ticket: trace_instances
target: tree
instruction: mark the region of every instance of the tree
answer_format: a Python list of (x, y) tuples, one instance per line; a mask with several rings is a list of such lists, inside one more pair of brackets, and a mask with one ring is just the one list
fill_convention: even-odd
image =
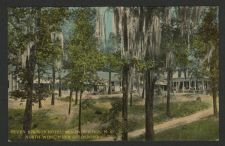
[(121, 131), (122, 122), (121, 119), (121, 112), (122, 104), (120, 100), (116, 100), (111, 103), (112, 108), (102, 116), (101, 125), (101, 129), (102, 133), (107, 134), (111, 134), (114, 138), (114, 140), (118, 140), (117, 139)]
[[(170, 53), (169, 57), (168, 62), (172, 62), (171, 60), (171, 56), (174, 56), (178, 59), (183, 60), (178, 63), (180, 67), (186, 74), (187, 56), (187, 51), (190, 47), (190, 37), (192, 28), (190, 27), (195, 27), (195, 24), (199, 21), (198, 17), (201, 12), (199, 7), (193, 8), (183, 7), (179, 7), (173, 8), (175, 13), (168, 13), (172, 8), (139, 7), (135, 7), (127, 8), (122, 7), (120, 8), (114, 8), (114, 14), (115, 26), (118, 39), (121, 44), (121, 58), (124, 60), (122, 70), (123, 71), (122, 76), (123, 80), (122, 84), (123, 88), (123, 98), (122, 113), (123, 125), (122, 140), (127, 140), (127, 133), (126, 129), (127, 121), (127, 97), (128, 87), (130, 83), (127, 80), (130, 69), (133, 65), (138, 66), (143, 69), (144, 73), (145, 91), (146, 95), (145, 102), (146, 128), (145, 136), (146, 140), (152, 140), (154, 135), (153, 126), (153, 109), (154, 93), (155, 83), (157, 79), (157, 76), (162, 68), (160, 67), (163, 63), (159, 61), (163, 54), (160, 54), (161, 44), (161, 30), (162, 28), (160, 19), (165, 19), (166, 24), (170, 24), (171, 19), (174, 14), (176, 15), (174, 18), (178, 19), (173, 29), (176, 28), (174, 32), (181, 34), (181, 36), (188, 39), (182, 39), (181, 38), (182, 42), (173, 44), (174, 41), (169, 42), (175, 47), (184, 43), (188, 45), (187, 49), (182, 49), (184, 48), (174, 50), (174, 51), (174, 55)], [(171, 80), (171, 70), (170, 72), (169, 79), (167, 80)], [(179, 40), (172, 37), (172, 40)], [(170, 47), (166, 49), (173, 48), (174, 47)], [(167, 51), (169, 52), (173, 52), (173, 51)]]
[[(192, 38), (198, 27), (201, 14), (202, 14), (202, 8), (200, 7), (169, 7), (165, 9), (167, 13), (164, 14), (163, 25), (162, 39), (162, 43), (161, 46), (164, 51), (162, 52), (168, 52), (161, 55), (166, 57), (167, 83), (167, 115), (170, 116), (170, 112), (169, 108), (170, 102), (171, 78), (172, 74), (173, 74), (173, 70), (177, 69), (182, 72), (184, 73), (186, 79), (186, 73), (187, 69), (189, 69), (189, 73), (193, 71), (196, 71), (200, 69), (196, 68), (192, 68), (198, 63), (191, 64), (190, 59), (189, 61), (191, 46), (191, 42)], [(177, 66), (177, 68), (174, 67)]]
[[(128, 139), (127, 124), (128, 126), (128, 115), (127, 111), (128, 105), (128, 90), (129, 84), (128, 79), (129, 71), (130, 67), (128, 59), (128, 55), (126, 53), (128, 50), (128, 30), (127, 26), (128, 24), (128, 20), (129, 8), (115, 8), (114, 10), (115, 22), (116, 26), (117, 34), (121, 36), (121, 57), (123, 61), (122, 68), (122, 91), (123, 95), (122, 100), (122, 140), (127, 141)], [(119, 24), (121, 21), (122, 30), (119, 30)], [(122, 32), (119, 32), (120, 31)]]
[[(165, 58), (165, 69), (167, 73), (167, 95), (166, 110), (166, 114), (169, 118), (171, 116), (170, 109), (170, 93), (172, 89), (172, 83), (171, 85), (173, 73), (174, 69), (175, 71), (176, 62), (175, 62), (177, 58), (175, 57), (175, 53), (173, 52), (180, 50), (180, 48), (182, 48), (181, 44), (182, 40), (180, 38), (180, 32), (178, 28), (176, 26), (178, 25), (176, 19), (173, 17), (167, 15), (171, 15), (171, 8), (166, 8), (169, 14), (163, 14), (165, 15), (163, 20), (162, 31), (162, 36), (161, 49), (163, 50), (161, 54), (162, 57)], [(181, 62), (179, 61), (177, 60), (177, 62)], [(168, 19), (169, 16), (169, 21)], [(178, 54), (181, 52), (177, 53)], [(181, 58), (184, 59), (186, 58)]]
[[(12, 62), (16, 64), (18, 73), (20, 77), (24, 92), (25, 92), (26, 104), (24, 115), (23, 129), (24, 131), (23, 138), (27, 138), (29, 130), (31, 129), (32, 117), (32, 102), (36, 100), (33, 91), (33, 82), (35, 75), (36, 64), (38, 68), (38, 80), (39, 88), (37, 91), (39, 103), (39, 107), (41, 107), (40, 84), (40, 66), (43, 61), (44, 57), (42, 56), (47, 56), (50, 54), (48, 45), (49, 45), (48, 41), (50, 40), (49, 36), (49, 32), (50, 32), (46, 26), (49, 26), (46, 20), (46, 11), (50, 10), (50, 8), (11, 8), (9, 11), (10, 15), (9, 22), (10, 25), (9, 38), (10, 39), (14, 40), (9, 44), (10, 48), (10, 53), (9, 57)], [(13, 30), (15, 35), (13, 37)], [(22, 57), (18, 59), (18, 56)], [(14, 61), (17, 59), (19, 61)]]
[(55, 79), (56, 67), (59, 71), (59, 78), (61, 83), (60, 74), (61, 62), (60, 60), (62, 56), (62, 54), (61, 56), (63, 49), (62, 51), (63, 47), (63, 37), (62, 33), (58, 33), (54, 32), (52, 34), (51, 32), (52, 39), (51, 37), (52, 41), (51, 47), (52, 49), (51, 63), (52, 73), (52, 87), (51, 85), (52, 94), (51, 105), (54, 105), (55, 103)]
[[(127, 117), (128, 94), (129, 84), (130, 84), (128, 80), (129, 76), (130, 68), (135, 65), (139, 66), (144, 66), (145, 76), (145, 82), (146, 98), (145, 102), (146, 118), (146, 140), (152, 139), (153, 135), (153, 107), (154, 87), (156, 79), (154, 74), (155, 68), (154, 62), (158, 53), (159, 46), (161, 33), (159, 20), (157, 16), (152, 15), (154, 8), (148, 7), (134, 7), (130, 8), (115, 8), (114, 12), (116, 28), (117, 33), (120, 35), (121, 41), (121, 57), (123, 61), (122, 70), (122, 88), (123, 94), (122, 103), (122, 124), (123, 122), (122, 131), (122, 140), (128, 140), (127, 125), (128, 124)], [(121, 30), (119, 29), (119, 25), (122, 25)], [(144, 62), (144, 65), (142, 65), (140, 62)], [(141, 49), (135, 49), (139, 47)], [(148, 20), (152, 20), (152, 22)]]
[(74, 26), (74, 34), (72, 38), (71, 39), (70, 44), (68, 50), (68, 63), (67, 70), (68, 68), (68, 73), (66, 77), (69, 82), (70, 86), (71, 87), (80, 91), (79, 108), (79, 114), (78, 133), (81, 139), (82, 134), (81, 131), (81, 123), (82, 111), (81, 106), (82, 102), (81, 101), (83, 92), (88, 88), (93, 85), (94, 75), (95, 75), (98, 68), (102, 67), (103, 61), (102, 57), (102, 53), (97, 50), (96, 37), (93, 35), (95, 30), (94, 26), (95, 22), (95, 9), (91, 8), (78, 8), (74, 10), (75, 17)]
[(204, 12), (205, 8), (200, 6), (194, 7), (189, 7), (186, 6), (182, 7), (175, 7), (174, 12), (176, 17), (174, 18), (176, 19), (175, 21), (179, 33), (178, 37), (179, 35), (180, 39), (178, 38), (176, 39), (178, 43), (176, 43), (177, 48), (175, 50), (175, 55), (177, 62), (177, 64), (179, 71), (184, 73), (185, 79), (186, 77), (187, 69), (189, 69), (188, 66), (189, 68), (188, 52), (190, 51), (191, 47), (191, 41), (193, 36), (197, 30), (201, 19), (202, 14), (204, 14)]
[[(213, 107), (214, 115), (218, 117), (217, 104), (218, 89), (219, 71), (219, 62), (218, 58), (219, 40), (218, 19), (218, 8), (216, 7), (212, 7), (207, 10), (204, 18), (201, 24), (198, 32), (193, 43), (196, 48), (197, 53), (196, 54), (202, 59), (203, 67), (204, 65), (204, 70), (209, 77), (210, 81), (210, 85), (213, 101)], [(203, 56), (202, 55), (202, 54), (207, 54)]]
[(69, 108), (68, 113), (70, 116), (71, 110), (71, 104), (73, 92), (73, 90), (74, 89), (70, 88), (70, 92), (69, 101)]
[[(198, 88), (198, 80), (203, 77), (207, 75), (204, 70), (204, 66), (201, 61), (204, 56), (205, 56), (204, 52), (199, 51), (199, 49), (198, 48), (194, 48), (197, 46), (193, 45), (192, 44), (192, 48), (190, 49), (188, 53), (189, 53), (188, 57), (189, 61), (189, 67), (188, 65), (190, 77), (192, 78), (196, 78), (196, 88)], [(194, 45), (197, 41), (198, 41), (199, 45), (203, 45), (203, 43), (199, 41), (197, 36), (192, 37)]]
[(167, 56), (166, 61), (167, 77), (167, 104), (166, 113), (169, 118), (170, 116), (170, 99), (171, 85), (171, 81), (173, 73), (174, 57), (174, 55), (172, 51), (170, 51)]
[[(58, 64), (61, 62), (62, 56), (62, 50), (64, 45), (63, 38), (62, 30), (61, 26), (65, 19), (66, 18), (68, 17), (68, 9), (66, 8), (51, 8), (49, 12), (48, 13), (49, 23), (51, 35), (52, 47), (51, 45), (52, 50), (51, 51), (52, 53), (50, 57), (51, 61), (52, 75), (52, 86), (51, 88), (52, 92), (52, 96), (51, 105), (54, 105), (55, 103), (55, 93), (54, 95), (55, 87), (55, 80), (56, 64), (58, 67), (59, 73), (60, 75), (60, 71), (61, 65)], [(60, 83), (61, 82), (61, 78), (59, 74)]]
[[(156, 71), (155, 73), (156, 66), (152, 66), (154, 67), (147, 67), (146, 71), (145, 72), (146, 80), (145, 84), (146, 84), (145, 88), (146, 88), (145, 108), (146, 120), (146, 126), (145, 139), (147, 140), (151, 140), (154, 138), (153, 121), (153, 109), (154, 91), (155, 83), (157, 78), (156, 77)], [(161, 34), (161, 28), (159, 21), (159, 17), (153, 15), (152, 19), (152, 23), (147, 27), (150, 27), (148, 33), (147, 39), (146, 50), (145, 61), (147, 62), (152, 61), (156, 61), (158, 53), (160, 48)]]

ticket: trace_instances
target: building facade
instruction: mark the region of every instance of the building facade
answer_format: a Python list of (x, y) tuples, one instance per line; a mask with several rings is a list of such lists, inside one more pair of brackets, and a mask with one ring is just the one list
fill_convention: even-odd
[(175, 71), (172, 78), (172, 88), (174, 92), (179, 93), (185, 92), (200, 93), (207, 93), (209, 90), (210, 89), (209, 84), (209, 78), (205, 76), (199, 77), (199, 78), (191, 76), (192, 75), (187, 72), (189, 71), (186, 71), (186, 75), (185, 76), (185, 72), (177, 71)]

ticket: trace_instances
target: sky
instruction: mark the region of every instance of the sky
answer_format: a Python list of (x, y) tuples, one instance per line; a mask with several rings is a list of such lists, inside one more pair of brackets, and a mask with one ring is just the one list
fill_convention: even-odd
[(106, 7), (103, 7), (101, 8), (103, 12), (104, 10), (105, 12), (106, 10), (105, 18), (107, 19), (105, 19), (106, 25), (106, 33), (107, 39), (110, 33), (111, 31), (112, 33), (112, 22), (113, 24), (112, 20), (113, 14), (111, 11), (106, 11), (107, 6)]
[[(103, 14), (105, 10), (106, 12), (105, 14), (106, 30), (106, 38), (108, 38), (110, 33), (111, 31), (112, 33), (112, 22), (113, 24), (112, 20), (113, 14), (111, 11), (106, 11), (106, 10), (107, 7), (97, 7), (97, 9), (101, 9), (100, 10)], [(73, 27), (72, 29), (73, 24), (73, 20), (68, 20), (70, 21), (65, 21), (65, 22), (62, 27), (63, 33), (66, 35), (64, 36), (67, 41), (69, 38), (73, 33)], [(76, 9), (75, 6), (74, 8), (70, 8), (72, 9)], [(104, 39), (103, 37), (102, 39)]]

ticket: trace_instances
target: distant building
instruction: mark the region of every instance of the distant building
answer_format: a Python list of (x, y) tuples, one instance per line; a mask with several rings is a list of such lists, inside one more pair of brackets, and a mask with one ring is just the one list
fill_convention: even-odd
[(185, 73), (180, 71), (176, 71), (173, 75), (172, 82), (172, 87), (175, 93), (176, 92), (194, 92), (205, 93), (210, 89), (209, 86), (209, 78), (205, 76), (203, 76), (199, 78), (193, 77), (186, 71), (186, 76), (185, 78)]
[[(186, 73), (186, 79), (185, 77), (185, 73), (180, 71), (176, 71), (173, 73), (172, 82), (172, 92), (177, 93), (184, 93), (188, 92), (201, 93), (206, 93), (208, 92), (210, 88), (209, 83), (209, 78), (207, 77), (195, 78), (197, 77), (191, 77), (190, 74)], [(109, 72), (99, 71), (98, 70), (97, 75), (102, 83), (94, 86), (93, 91), (98, 92), (104, 92), (104, 93), (108, 91), (109, 83)], [(121, 78), (119, 73), (111, 72), (111, 86), (112, 92), (121, 92), (122, 90), (122, 85)], [(10, 71), (8, 75), (8, 79), (9, 83), (8, 92), (14, 91), (19, 89), (20, 85), (20, 83), (19, 85), (20, 80), (17, 76), (13, 74), (13, 68), (10, 68)], [(156, 90), (159, 89), (162, 91), (166, 91), (167, 89), (167, 78), (166, 71), (156, 82)], [(50, 74), (41, 78), (41, 84), (45, 86), (50, 89), (51, 88), (51, 84), (52, 82)], [(56, 90), (58, 89), (59, 85), (59, 80), (60, 79), (56, 78), (55, 85)], [(62, 84), (61, 86), (63, 91), (68, 91), (67, 87), (66, 87)], [(34, 81), (34, 87), (36, 87), (38, 82), (36, 77)], [(62, 77), (65, 76), (66, 72), (62, 73)], [(136, 90), (137, 86), (134, 86), (133, 90)], [(143, 84), (143, 82), (140, 83)], [(57, 73), (56, 76), (57, 78)]]
[(8, 68), (8, 92), (10, 92), (18, 89), (19, 87), (17, 75), (14, 74), (15, 69), (16, 68), (11, 65), (9, 65)]
[[(109, 83), (109, 74), (108, 72), (98, 71), (97, 74), (100, 79), (100, 81), (101, 79), (103, 84), (102, 85), (98, 85), (97, 90), (98, 91), (106, 92), (108, 91)], [(111, 73), (111, 86), (112, 92), (118, 92), (122, 91), (121, 81), (120, 76), (118, 73), (112, 72)]]
[(18, 89), (18, 85), (19, 86), (17, 81), (16, 76), (11, 73), (8, 75), (8, 92), (10, 92)]

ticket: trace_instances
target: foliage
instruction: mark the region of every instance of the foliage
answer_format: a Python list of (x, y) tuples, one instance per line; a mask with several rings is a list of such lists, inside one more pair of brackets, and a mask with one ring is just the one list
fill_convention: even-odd
[(68, 55), (67, 66), (68, 72), (69, 72), (65, 78), (65, 81), (70, 88), (79, 88), (79, 90), (83, 90), (88, 87), (94, 82), (98, 79), (96, 75), (96, 73), (97, 69), (101, 67), (103, 63), (102, 54), (102, 53), (97, 50), (97, 45), (95, 36), (93, 35), (95, 30), (94, 26), (95, 16), (95, 10), (92, 8), (79, 8), (75, 10), (75, 13), (74, 30), (74, 34), (71, 39), (70, 44), (68, 50)]
[(105, 113), (101, 122), (101, 126), (100, 129), (103, 134), (108, 135), (108, 134), (113, 136), (115, 140), (117, 139), (121, 131), (122, 121), (121, 117), (122, 105), (121, 101), (117, 100), (111, 103), (112, 107), (109, 111)]
[(206, 13), (202, 23), (201, 24), (200, 28), (195, 38), (195, 40), (193, 40), (193, 46), (198, 49), (192, 49), (195, 53), (196, 58), (198, 58), (202, 59), (202, 69), (205, 73), (210, 79), (211, 88), (215, 91), (218, 91), (219, 70), (219, 57), (218, 51), (219, 47), (218, 18), (218, 11), (217, 7), (211, 7)]
[[(62, 53), (60, 48), (56, 46), (52, 46), (50, 35), (52, 31), (59, 31), (62, 24), (67, 15), (67, 8), (9, 8), (8, 34), (9, 44), (8, 43), (9, 49), (9, 58), (8, 56), (10, 67), (14, 67), (15, 65), (15, 70), (11, 71), (18, 75), (21, 80), (22, 88), (23, 90), (26, 76), (24, 73), (25, 69), (22, 68), (22, 55), (27, 48), (30, 42), (34, 42), (36, 47), (35, 52), (35, 58), (34, 63), (38, 65), (41, 77), (46, 73), (47, 68), (49, 64), (51, 64), (53, 58), (59, 58), (58, 56)], [(38, 76), (34, 76), (35, 79)], [(38, 41), (35, 39), (38, 38)], [(38, 17), (38, 21), (36, 20)]]
[(10, 97), (16, 99), (20, 98), (25, 99), (26, 99), (26, 95), (24, 91), (16, 90), (11, 92), (10, 93)]
[[(81, 122), (82, 126), (86, 127), (85, 126), (86, 124), (93, 123), (100, 123), (101, 119), (101, 118), (107, 111), (107, 109), (103, 107), (99, 107), (96, 105), (96, 101), (94, 100), (88, 99), (90, 100), (83, 99), (81, 105), (82, 105), (81, 109), (82, 107), (82, 115), (81, 119), (82, 118)], [(69, 127), (71, 128), (75, 128), (78, 123), (78, 117), (77, 113), (75, 113), (70, 123)], [(105, 102), (101, 102), (101, 100), (100, 99), (99, 103), (103, 104)]]
[[(41, 84), (40, 88), (36, 87), (37, 88), (38, 88), (40, 94), (36, 93), (38, 92), (33, 93), (33, 102), (38, 102), (38, 94), (39, 96), (41, 99), (41, 100), (47, 98), (50, 94), (50, 90)], [(10, 92), (10, 97), (14, 99), (26, 99), (27, 97), (26, 92), (23, 90), (17, 90)]]

